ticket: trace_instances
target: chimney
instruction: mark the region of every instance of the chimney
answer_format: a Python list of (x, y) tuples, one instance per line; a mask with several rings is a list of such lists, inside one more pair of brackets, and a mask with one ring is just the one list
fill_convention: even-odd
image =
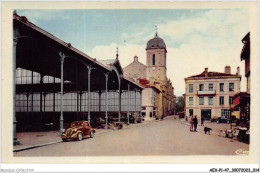
[(137, 62), (138, 62), (138, 57), (136, 56), (134, 56), (134, 61)]
[(224, 73), (229, 74), (231, 74), (231, 67), (229, 66), (225, 66), (225, 70)]
[(208, 77), (208, 68), (205, 68), (205, 77)]
[(240, 67), (238, 65), (236, 75), (240, 75)]

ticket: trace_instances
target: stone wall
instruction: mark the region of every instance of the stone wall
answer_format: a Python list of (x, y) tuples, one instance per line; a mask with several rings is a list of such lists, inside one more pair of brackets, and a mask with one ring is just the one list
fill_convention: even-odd
[(134, 61), (130, 64), (124, 68), (123, 69), (124, 73), (124, 77), (126, 77), (135, 80), (133, 81), (137, 81), (138, 78), (146, 78), (146, 66), (138, 61), (138, 57), (136, 55), (134, 58)]

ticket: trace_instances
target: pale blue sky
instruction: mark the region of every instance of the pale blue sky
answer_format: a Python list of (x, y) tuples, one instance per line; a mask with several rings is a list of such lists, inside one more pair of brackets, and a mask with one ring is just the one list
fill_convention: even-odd
[[(119, 46), (119, 57), (123, 67), (132, 62), (133, 56), (137, 55), (140, 61), (145, 64), (145, 47), (148, 40), (154, 37), (155, 29), (156, 24), (158, 27), (159, 36), (164, 39), (168, 50), (167, 59), (167, 75), (171, 80), (175, 88), (175, 94), (178, 96), (183, 94), (185, 89), (184, 80), (185, 77), (201, 73), (205, 67), (209, 67), (209, 71), (215, 71), (224, 72), (224, 65), (230, 65), (232, 73), (235, 73), (236, 67), (240, 66), (242, 75), (244, 75), (244, 62), (241, 62), (239, 57), (242, 47), (241, 39), (249, 32), (249, 20), (248, 11), (244, 9), (193, 9), (151, 10), (147, 9), (139, 10), (100, 10), (17, 10), (18, 15), (26, 16), (28, 20), (66, 42), (70, 42), (73, 46), (94, 58), (101, 59), (110, 59), (115, 57), (115, 47)], [(241, 84), (241, 90), (245, 90), (244, 77)]]
[[(154, 34), (155, 30), (155, 25), (162, 24), (169, 20), (182, 19), (192, 17), (209, 10), (17, 10), (17, 14), (27, 16), (29, 20), (44, 29), (67, 42), (69, 42), (81, 50), (89, 51), (97, 45), (106, 45), (114, 42), (121, 45), (126, 40), (128, 43), (128, 39), (122, 33), (131, 34), (135, 34), (141, 28), (148, 28), (147, 33), (143, 33), (141, 37), (148, 37)], [(180, 41), (176, 42), (175, 41), (167, 38), (163, 38), (167, 43), (178, 47), (181, 43)], [(130, 43), (141, 44), (145, 44), (142, 41), (129, 39)]]

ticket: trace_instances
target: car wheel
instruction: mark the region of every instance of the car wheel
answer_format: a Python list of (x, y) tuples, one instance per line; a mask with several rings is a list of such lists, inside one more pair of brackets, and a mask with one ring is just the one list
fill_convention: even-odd
[(68, 140), (66, 138), (62, 138), (62, 141), (65, 142)]
[(217, 125), (219, 122), (220, 121), (216, 121)]
[(78, 133), (77, 138), (78, 141), (81, 141), (83, 137), (82, 134), (83, 133)]
[(95, 132), (91, 131), (90, 136), (90, 138), (93, 138), (94, 137), (94, 133)]

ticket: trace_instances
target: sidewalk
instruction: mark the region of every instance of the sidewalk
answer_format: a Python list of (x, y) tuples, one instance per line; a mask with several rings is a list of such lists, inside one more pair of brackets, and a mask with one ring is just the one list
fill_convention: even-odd
[[(62, 142), (61, 138), (58, 135), (58, 131), (46, 131), (44, 132), (17, 132), (16, 134), (20, 142), (20, 145), (13, 146), (13, 152), (17, 152), (25, 150), (44, 146), (58, 143)], [(145, 121), (141, 123), (133, 124), (128, 124), (130, 125), (123, 124), (123, 128), (122, 130), (126, 129), (130, 129), (137, 126), (146, 124), (150, 123), (154, 121), (160, 121), (158, 120), (152, 120), (150, 121)], [(118, 130), (117, 128), (113, 129), (96, 129), (95, 127), (96, 134), (95, 132), (96, 135), (99, 134), (116, 131)]]
[[(13, 151), (16, 152), (29, 149), (43, 146), (48, 145), (55, 144), (63, 141), (61, 139), (58, 135), (58, 131), (46, 131), (44, 132), (17, 132), (16, 134), (20, 142), (20, 145), (13, 146)], [(108, 129), (96, 129), (95, 128), (96, 132), (95, 134), (99, 134), (109, 132), (114, 130)]]

